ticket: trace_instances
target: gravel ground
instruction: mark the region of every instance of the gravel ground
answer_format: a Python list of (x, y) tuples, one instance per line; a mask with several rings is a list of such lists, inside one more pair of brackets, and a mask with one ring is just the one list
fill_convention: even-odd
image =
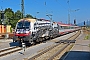
[(10, 43), (14, 40), (10, 39), (0, 39), (0, 50), (5, 48), (10, 47)]

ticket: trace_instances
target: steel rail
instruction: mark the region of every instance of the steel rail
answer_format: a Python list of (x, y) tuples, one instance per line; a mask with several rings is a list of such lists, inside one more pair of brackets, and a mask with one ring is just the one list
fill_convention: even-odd
[(52, 56), (47, 60), (53, 60), (54, 56), (55, 57), (66, 48), (69, 44), (66, 44), (66, 45), (62, 47), (63, 48), (58, 51)]
[(5, 51), (10, 50), (18, 47), (16, 47), (15, 45), (15, 47), (11, 47), (2, 49), (1, 48), (0, 53)]
[(17, 51), (22, 50), (21, 48), (15, 47), (10, 47), (12, 48), (7, 48), (0, 51), (0, 57), (13, 53)]
[(50, 50), (59, 45), (60, 43), (57, 44), (41, 52), (30, 58), (27, 60), (33, 60), (38, 57)]
[[(54, 58), (55, 57), (61, 53), (64, 49), (70, 45), (70, 43), (69, 43), (61, 49), (57, 51), (54, 55), (49, 58), (48, 60), (53, 60)], [(72, 37), (67, 40), (71, 40), (70, 39), (72, 40), (74, 39), (74, 40), (80, 35), (81, 31), (80, 31)]]
[[(55, 47), (61, 44), (62, 43), (60, 43), (56, 44), (56, 45), (49, 48), (37, 54), (32, 57), (29, 57), (28, 60), (34, 60), (36, 58), (49, 51)], [(68, 44), (64, 46), (59, 52), (63, 51), (69, 44)], [(67, 39), (67, 40), (71, 38), (72, 36)], [(75, 36), (77, 34), (76, 32)], [(58, 53), (57, 51), (56, 55)], [(73, 34), (73, 36), (74, 36), (74, 35)], [(55, 55), (54, 54), (54, 56), (55, 56)], [(50, 59), (51, 59), (51, 58), (50, 57)]]

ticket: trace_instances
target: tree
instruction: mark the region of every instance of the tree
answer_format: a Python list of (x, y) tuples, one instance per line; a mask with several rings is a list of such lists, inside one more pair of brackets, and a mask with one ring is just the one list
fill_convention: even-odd
[(14, 15), (15, 19), (21, 19), (21, 16), (22, 14), (20, 10), (17, 10), (15, 13), (15, 17)]
[[(20, 10), (18, 10), (15, 12), (11, 8), (7, 8), (4, 10), (5, 18), (4, 18), (5, 20), (4, 21), (6, 25), (11, 25), (12, 28), (15, 28), (16, 24), (18, 22), (18, 20), (20, 20), (21, 19), (21, 15), (22, 15), (21, 11)], [(26, 18), (34, 18), (32, 15), (28, 14), (26, 15)], [(2, 23), (0, 19), (0, 25)], [(1, 16), (1, 15), (0, 16)], [(0, 18), (1, 19), (1, 18)]]
[(5, 10), (5, 14), (7, 11), (10, 12), (14, 13), (11, 8), (6, 8)]
[(6, 19), (5, 17), (6, 21), (5, 19), (6, 25), (10, 25), (12, 19), (13, 21), (14, 19), (14, 13), (11, 8), (6, 8), (4, 12), (5, 12), (5, 15)]
[(34, 18), (32, 15), (28, 14), (27, 13), (26, 18)]
[(10, 18), (10, 19), (14, 17), (14, 10), (13, 12), (11, 8), (6, 8), (4, 12), (5, 12), (5, 15), (7, 19)]

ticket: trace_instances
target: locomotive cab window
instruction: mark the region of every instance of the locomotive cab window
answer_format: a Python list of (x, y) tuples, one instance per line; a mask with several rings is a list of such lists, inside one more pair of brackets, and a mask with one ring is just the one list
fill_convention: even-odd
[(26, 29), (30, 29), (30, 22), (26, 21), (21, 21), (17, 23), (17, 29), (21, 29), (25, 28)]

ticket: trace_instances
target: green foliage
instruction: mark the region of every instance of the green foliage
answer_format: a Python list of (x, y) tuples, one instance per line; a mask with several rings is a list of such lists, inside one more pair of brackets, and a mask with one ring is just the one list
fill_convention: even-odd
[(16, 24), (18, 21), (18, 19), (15, 19), (11, 21), (11, 27), (15, 28)]
[(21, 14), (23, 14), (19, 11), (21, 10), (17, 10), (17, 12), (15, 12), (15, 16), (14, 14), (15, 19), (21, 19)]
[(34, 18), (32, 15), (28, 14), (27, 13), (26, 18)]
[(6, 9), (5, 10), (5, 15), (6, 19), (5, 17), (6, 20), (5, 21), (6, 25), (12, 25), (9, 23), (13, 23), (10, 21), (14, 19), (14, 11), (13, 13), (12, 9), (8, 8)]
[[(5, 19), (4, 17), (5, 20), (4, 21), (6, 25), (11, 25), (12, 28), (15, 28), (16, 24), (17, 23), (20, 18), (21, 20), (21, 14), (22, 14), (20, 10), (18, 10), (15, 12), (10, 8), (6, 8), (4, 12), (5, 14)], [(24, 17), (27, 18), (34, 18), (32, 15), (28, 14)], [(1, 17), (0, 20), (0, 25), (2, 22), (1, 21)]]
[(90, 48), (90, 43), (89, 46)]
[(90, 34), (86, 35), (84, 39), (86, 40), (90, 39)]

